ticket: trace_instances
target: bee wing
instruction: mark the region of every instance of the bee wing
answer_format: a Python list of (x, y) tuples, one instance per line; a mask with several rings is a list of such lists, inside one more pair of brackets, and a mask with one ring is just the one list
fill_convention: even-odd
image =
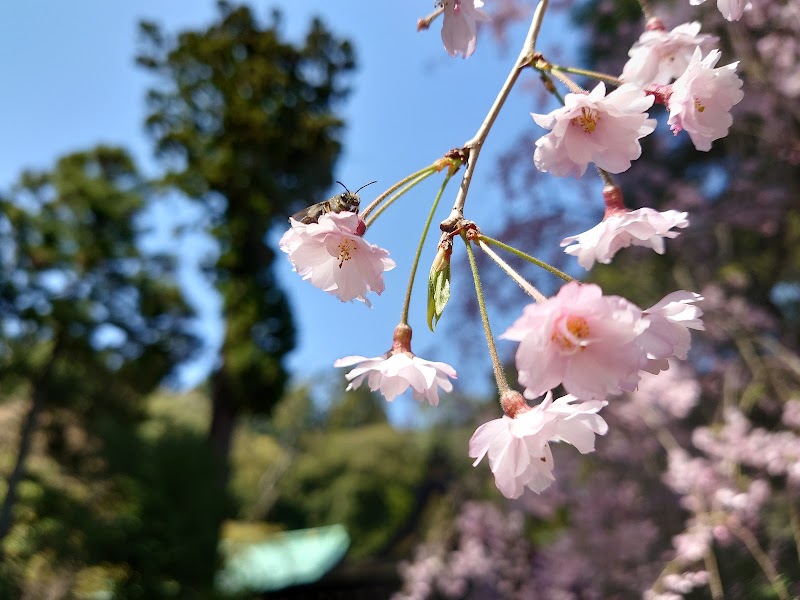
[(297, 212), (291, 216), (292, 219), (307, 224), (313, 223), (317, 221), (321, 215), (330, 210), (328, 206), (329, 202), (328, 200), (311, 205)]

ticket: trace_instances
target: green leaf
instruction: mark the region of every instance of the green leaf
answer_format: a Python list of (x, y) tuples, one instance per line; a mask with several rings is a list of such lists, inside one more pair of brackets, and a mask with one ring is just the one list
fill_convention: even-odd
[(448, 259), (443, 265), (435, 260), (429, 276), (428, 289), (427, 316), (428, 327), (433, 332), (450, 298), (450, 263)]

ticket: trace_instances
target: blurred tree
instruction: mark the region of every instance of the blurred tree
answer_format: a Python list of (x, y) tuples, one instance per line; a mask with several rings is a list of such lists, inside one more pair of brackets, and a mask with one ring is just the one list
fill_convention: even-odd
[(210, 441), (219, 458), (221, 482), (227, 481), (227, 464), (234, 421), (243, 411), (268, 414), (282, 393), (287, 376), (281, 360), (294, 345), (294, 331), (288, 302), (271, 269), (275, 252), (264, 243), (267, 230), (277, 221), (284, 221), (290, 212), (318, 201), (332, 182), (331, 171), (341, 149), (339, 138), (343, 123), (332, 111), (346, 95), (343, 76), (355, 67), (350, 43), (336, 39), (315, 19), (301, 46), (282, 40), (279, 14), (274, 12), (269, 24), (261, 24), (248, 7), (219, 2), (219, 19), (205, 30), (184, 32), (175, 37), (166, 36), (155, 23), (141, 23), (144, 46), (138, 62), (161, 80), (150, 92), (147, 125), (156, 143), (156, 152), (168, 169), (166, 181), (204, 206), (213, 222), (212, 232), (221, 247), (219, 262), (207, 267), (223, 298), (226, 332), (219, 363), (210, 380), (213, 407)]
[[(2, 399), (30, 396), (30, 407), (22, 422), (17, 451), (0, 512), (0, 538), (11, 537), (0, 548), (18, 558), (31, 553), (24, 549), (20, 555), (20, 542), (32, 552), (45, 546), (52, 555), (76, 566), (88, 557), (91, 534), (85, 520), (98, 505), (80, 507), (89, 497), (97, 501), (103, 492), (90, 486), (110, 475), (106, 445), (134, 427), (143, 415), (143, 398), (164, 381), (176, 364), (190, 357), (196, 344), (188, 329), (190, 314), (172, 278), (173, 262), (167, 257), (142, 256), (135, 243), (142, 224), (138, 219), (150, 191), (124, 150), (101, 146), (86, 152), (71, 154), (59, 160), (52, 172), (24, 173), (8, 197), (0, 197), (0, 325), (0, 375), (3, 381)], [(33, 448), (37, 429), (43, 433), (44, 450), (54, 462), (45, 481), (33, 474), (34, 504), (46, 508), (44, 513), (28, 504), (17, 536), (12, 529), (18, 492), (26, 477), (26, 461)], [(49, 523), (49, 535), (38, 537), (25, 527), (34, 521)]]

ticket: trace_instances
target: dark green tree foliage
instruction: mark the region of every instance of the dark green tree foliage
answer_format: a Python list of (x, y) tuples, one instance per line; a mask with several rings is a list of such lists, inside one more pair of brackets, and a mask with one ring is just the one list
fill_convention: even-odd
[(149, 92), (147, 126), (155, 141), (157, 154), (168, 168), (167, 182), (204, 205), (214, 222), (213, 233), (222, 248), (218, 264), (209, 268), (224, 300), (226, 331), (219, 366), (212, 377), (213, 412), (210, 441), (222, 459), (227, 459), (234, 420), (242, 411), (268, 413), (281, 395), (287, 376), (281, 360), (294, 345), (294, 331), (288, 303), (271, 270), (275, 252), (265, 245), (265, 236), (272, 223), (285, 221), (289, 213), (319, 200), (332, 182), (331, 171), (342, 147), (339, 140), (343, 123), (332, 111), (347, 92), (342, 79), (354, 66), (350, 44), (336, 39), (316, 20), (299, 46), (282, 39), (279, 14), (273, 13), (270, 23), (261, 23), (246, 6), (236, 7), (224, 2), (219, 4), (219, 19), (207, 29), (167, 36), (153, 23), (141, 24), (144, 46), (138, 62), (161, 81)]
[[(0, 379), (4, 382), (2, 397), (29, 395), (32, 401), (21, 431), (20, 441), (0, 514), (5, 577), (43, 581), (62, 570), (68, 582), (83, 566), (120, 563), (116, 577), (120, 582), (144, 580), (158, 581), (138, 588), (154, 590), (166, 579), (191, 573), (189, 566), (174, 566), (175, 561), (197, 559), (199, 551), (171, 559), (172, 549), (152, 545), (158, 538), (175, 546), (211, 535), (203, 578), (208, 578), (213, 567), (216, 529), (202, 526), (202, 511), (193, 512), (186, 499), (165, 513), (164, 481), (185, 485), (186, 465), (178, 468), (151, 442), (141, 439), (136, 428), (144, 414), (143, 398), (164, 380), (177, 363), (189, 357), (196, 343), (188, 331), (189, 313), (172, 278), (170, 259), (143, 256), (137, 249), (137, 220), (149, 191), (128, 155), (120, 149), (101, 147), (61, 158), (51, 172), (25, 173), (8, 197), (0, 197), (2, 237), (0, 244)], [(40, 439), (38, 465), (26, 478), (26, 461), (36, 439)], [(180, 535), (164, 527), (154, 532), (155, 513), (172, 520)], [(190, 463), (198, 456), (197, 448), (178, 443), (184, 449), (183, 460)], [(187, 484), (184, 488), (209, 504), (217, 501)], [(49, 564), (50, 573), (30, 574), (34, 564)], [(187, 525), (174, 516), (179, 512), (200, 521)], [(173, 502), (183, 497), (172, 488), (168, 496)], [(204, 490), (209, 482), (194, 476)]]

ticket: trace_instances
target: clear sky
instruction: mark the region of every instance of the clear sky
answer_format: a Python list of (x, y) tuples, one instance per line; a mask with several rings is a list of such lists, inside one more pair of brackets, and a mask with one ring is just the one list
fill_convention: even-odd
[[(143, 131), (144, 95), (150, 79), (135, 66), (138, 19), (156, 20), (170, 31), (207, 24), (216, 12), (211, 0), (139, 0), (135, 2), (27, 0), (0, 3), (0, 21), (5, 25), (0, 47), (3, 92), (0, 96), (0, 126), (5, 142), (0, 148), (0, 188), (7, 188), (23, 168), (48, 168), (58, 155), (102, 143), (121, 145), (130, 149), (146, 172), (156, 173), (150, 144)], [(299, 39), (313, 15), (319, 15), (335, 33), (354, 41), (359, 67), (352, 79), (353, 94), (341, 108), (347, 123), (344, 154), (334, 176), (353, 189), (371, 180), (379, 180), (361, 196), (366, 201), (396, 181), (469, 139), (478, 127), (507, 74), (525, 35), (527, 23), (511, 30), (506, 53), (490, 40), (488, 30), (480, 33), (476, 54), (467, 60), (449, 58), (442, 48), (438, 22), (428, 32), (416, 32), (416, 19), (432, 10), (431, 0), (371, 3), (360, 0), (299, 0), (275, 2), (250, 1), (257, 14), (266, 15), (273, 6), (282, 9), (288, 38)], [(410, 264), (426, 214), (439, 183), (427, 182), (384, 214), (368, 232), (368, 240), (388, 249), (399, 266), (386, 275), (387, 291), (374, 299), (372, 310), (359, 303), (345, 304), (301, 281), (281, 256), (277, 268), (294, 305), (299, 332), (298, 345), (288, 364), (299, 379), (329, 370), (335, 358), (352, 354), (375, 356), (387, 350), (399, 316)], [(531, 156), (536, 137), (542, 133), (532, 122), (529, 112), (547, 112), (555, 106), (534, 106), (531, 95), (514, 92), (484, 147), (467, 208), (467, 216), (489, 222), (502, 201), (496, 190), (496, 159), (522, 129), (530, 130), (530, 142), (518, 151)], [(216, 300), (192, 267), (195, 258), (212, 248), (198, 235), (180, 241), (187, 261), (182, 280), (202, 315), (200, 327), (210, 348), (202, 360), (183, 373), (187, 380), (196, 381), (209, 369), (222, 332)], [(430, 335), (425, 324), (426, 275), (436, 246), (436, 230), (423, 255), (411, 310), (415, 352), (428, 359), (455, 361), (460, 353), (443, 335)], [(558, 15), (545, 20), (542, 43), (563, 34), (564, 24)], [(472, 366), (472, 378), (462, 371), (459, 383), (473, 385), (490, 374), (488, 356), (484, 365)], [(450, 185), (440, 208), (443, 218), (451, 206), (457, 185)], [(188, 209), (180, 202), (153, 214), (157, 223), (168, 213)], [(499, 315), (494, 318), (496, 331), (502, 331), (516, 315)], [(270, 237), (275, 242), (282, 232), (276, 230)], [(442, 325), (456, 315), (445, 313)], [(536, 80), (530, 72), (523, 84)], [(308, 198), (310, 204), (325, 198)], [(179, 217), (191, 220), (190, 212)]]

